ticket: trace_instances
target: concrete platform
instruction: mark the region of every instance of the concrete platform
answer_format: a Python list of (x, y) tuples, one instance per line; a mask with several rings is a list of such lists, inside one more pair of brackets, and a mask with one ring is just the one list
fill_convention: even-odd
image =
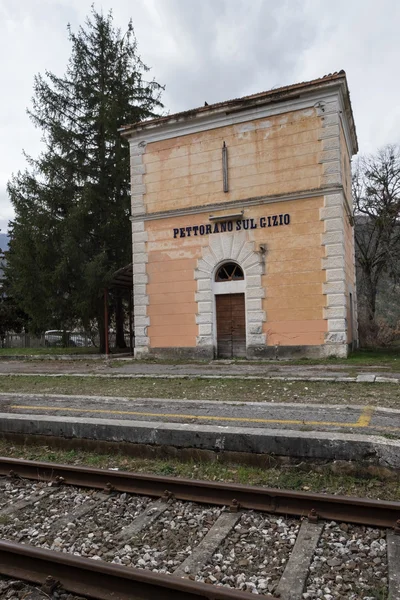
[(228, 426), (280, 429), (302, 431), (329, 431), (348, 433), (377, 434), (400, 438), (400, 410), (358, 405), (350, 405), (289, 403), (252, 402), (193, 400), (178, 400), (151, 398), (123, 398), (104, 396), (88, 396), (44, 394), (0, 393), (0, 412), (18, 414), (51, 415), (59, 417), (98, 418), (114, 420), (144, 421), (158, 423), (175, 423)]
[(232, 452), (241, 452), (329, 460), (359, 460), (400, 469), (400, 410), (360, 406), (254, 403), (123, 398), (2, 393), (0, 397), (0, 434), (10, 434), (48, 436), (158, 446)]

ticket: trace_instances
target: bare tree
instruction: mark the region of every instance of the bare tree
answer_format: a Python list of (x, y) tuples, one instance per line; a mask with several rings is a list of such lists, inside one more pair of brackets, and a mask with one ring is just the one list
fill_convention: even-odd
[(363, 311), (369, 324), (373, 324), (375, 320), (376, 304), (378, 286), (382, 276), (387, 275), (395, 284), (400, 278), (400, 148), (395, 145), (388, 145), (378, 151), (376, 155), (362, 156), (356, 160), (353, 171), (353, 195), (355, 202), (355, 230), (356, 258), (358, 270), (358, 288)]

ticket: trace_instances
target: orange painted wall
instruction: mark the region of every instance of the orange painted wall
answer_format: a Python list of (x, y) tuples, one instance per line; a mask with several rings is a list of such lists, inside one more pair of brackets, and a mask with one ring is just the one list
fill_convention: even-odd
[[(264, 195), (273, 195), (318, 188), (322, 172), (322, 165), (318, 163), (322, 148), (319, 139), (322, 123), (314, 108), (274, 116), (249, 122), (148, 144), (144, 155), (145, 173), (143, 180), (145, 187), (145, 206), (148, 213), (237, 200)], [(221, 157), (223, 140), (228, 146), (229, 193), (222, 192)]]
[[(323, 252), (320, 239), (325, 226), (319, 218), (319, 210), (323, 205), (323, 198), (317, 198), (267, 204), (246, 208), (244, 218), (255, 218), (276, 214), (290, 213), (291, 225), (247, 231), (248, 240), (267, 247), (265, 271), (261, 281), (267, 295), (263, 300), (263, 308), (266, 312), (267, 320), (264, 325), (268, 345), (318, 345), (323, 343), (327, 324), (322, 315), (326, 300), (321, 289), (326, 276), (321, 267)], [(151, 347), (195, 347), (198, 330), (196, 323), (197, 304), (194, 299), (198, 284), (194, 279), (194, 271), (198, 260), (202, 255), (202, 247), (208, 246), (210, 235), (173, 239), (173, 229), (190, 225), (208, 224), (208, 213), (201, 214), (146, 221), (148, 261), (147, 267), (148, 283), (145, 289), (150, 299), (147, 313), (150, 318), (150, 325), (147, 330)]]

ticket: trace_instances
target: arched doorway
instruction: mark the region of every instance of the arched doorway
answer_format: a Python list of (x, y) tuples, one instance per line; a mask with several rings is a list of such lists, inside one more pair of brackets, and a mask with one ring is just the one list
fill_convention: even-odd
[(236, 262), (225, 262), (217, 268), (214, 281), (215, 303), (216, 326), (217, 340), (217, 354), (218, 358), (246, 357), (246, 319), (244, 285), (244, 274), (242, 269)]

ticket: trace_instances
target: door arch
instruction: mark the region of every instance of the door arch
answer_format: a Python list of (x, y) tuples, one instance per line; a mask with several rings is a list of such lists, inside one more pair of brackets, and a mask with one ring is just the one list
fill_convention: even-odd
[(238, 263), (231, 261), (227, 261), (217, 266), (214, 277), (213, 285), (215, 308), (216, 349), (218, 358), (246, 358), (246, 321), (245, 298), (245, 278), (243, 270)]
[[(266, 342), (266, 336), (263, 330), (263, 324), (266, 318), (262, 303), (265, 293), (262, 284), (262, 276), (264, 272), (264, 254), (256, 251), (255, 243), (248, 240), (247, 232), (235, 231), (231, 233), (214, 234), (209, 236), (208, 244), (202, 248), (202, 256), (198, 259), (194, 274), (197, 285), (195, 296), (197, 307), (196, 322), (198, 326), (197, 347), (200, 347), (211, 355), (215, 355), (217, 350), (217, 341), (215, 296), (219, 294), (234, 293), (244, 293), (246, 298), (245, 307), (247, 354), (251, 348), (264, 346)], [(221, 282), (215, 282), (215, 276), (218, 269), (224, 262), (234, 262), (240, 266), (244, 275), (244, 279), (239, 281)]]

